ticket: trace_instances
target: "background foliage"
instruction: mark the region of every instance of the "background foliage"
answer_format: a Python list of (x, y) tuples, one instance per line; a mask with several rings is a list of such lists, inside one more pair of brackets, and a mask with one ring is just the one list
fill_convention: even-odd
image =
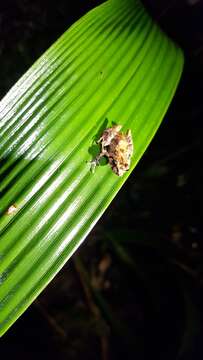
[[(177, 357), (184, 359), (202, 359), (202, 344), (201, 346), (203, 285), (202, 270), (202, 182), (200, 141), (202, 133), (201, 119), (203, 112), (202, 98), (203, 40), (202, 14), (203, 6), (201, 1), (159, 1), (145, 0), (144, 2), (151, 13), (161, 25), (185, 50), (186, 58), (185, 72), (175, 98), (158, 133), (138, 166), (72, 261), (68, 263), (38, 299), (0, 341), (1, 353), (5, 353), (8, 357), (14, 354), (22, 358), (40, 358), (79, 359), (85, 356), (86, 359), (109, 359), (132, 358), (145, 359), (153, 354), (156, 359), (173, 359)], [(71, 1), (58, 0), (57, 5), (48, 1), (9, 0), (0, 4), (0, 59), (1, 73), (0, 92), (1, 98), (16, 81), (30, 66), (74, 21), (91, 8), (103, 1), (74, 1), (74, 9)]]

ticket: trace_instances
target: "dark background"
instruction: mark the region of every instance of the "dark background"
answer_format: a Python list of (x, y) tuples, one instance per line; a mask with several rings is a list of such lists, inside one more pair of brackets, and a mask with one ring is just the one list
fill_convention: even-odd
[[(143, 0), (150, 13), (167, 33), (184, 49), (186, 61), (183, 76), (177, 92), (163, 123), (155, 138), (137, 167), (104, 215), (76, 254), (32, 305), (0, 340), (0, 354), (8, 359), (12, 356), (23, 359), (66, 359), (70, 360), (87, 359), (159, 359), (193, 359), (198, 360), (203, 358), (203, 292), (202, 193), (202, 176), (201, 145), (203, 108), (203, 2), (195, 0)], [(4, 95), (16, 81), (45, 50), (75, 21), (87, 11), (103, 1), (78, 1), (59, 0), (52, 2), (45, 0), (9, 0), (0, 2), (0, 98)]]

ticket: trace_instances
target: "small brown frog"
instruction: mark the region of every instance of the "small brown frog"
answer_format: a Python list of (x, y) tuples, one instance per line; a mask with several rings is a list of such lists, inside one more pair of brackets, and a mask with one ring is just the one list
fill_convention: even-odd
[(104, 156), (107, 157), (112, 170), (116, 175), (121, 176), (127, 171), (129, 170), (131, 158), (133, 151), (133, 142), (131, 132), (131, 130), (127, 130), (126, 134), (120, 132), (122, 125), (115, 125), (105, 130), (100, 138), (97, 142), (101, 144), (101, 151), (97, 157), (91, 162), (91, 168), (93, 172), (95, 168), (99, 163), (100, 159)]

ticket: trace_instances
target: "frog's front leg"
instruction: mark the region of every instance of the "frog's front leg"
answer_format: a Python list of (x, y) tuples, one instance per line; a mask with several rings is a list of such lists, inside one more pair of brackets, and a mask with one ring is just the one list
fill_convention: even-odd
[(102, 149), (102, 150), (94, 159), (90, 161), (90, 169), (93, 173), (95, 170), (96, 166), (98, 166), (101, 158), (104, 156), (108, 156), (108, 152), (104, 149)]

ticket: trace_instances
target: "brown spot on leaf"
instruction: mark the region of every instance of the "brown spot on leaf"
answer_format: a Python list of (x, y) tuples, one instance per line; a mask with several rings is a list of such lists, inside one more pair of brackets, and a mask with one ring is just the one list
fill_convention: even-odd
[(17, 206), (14, 204), (13, 204), (6, 210), (6, 213), (7, 215), (11, 215), (17, 211)]

